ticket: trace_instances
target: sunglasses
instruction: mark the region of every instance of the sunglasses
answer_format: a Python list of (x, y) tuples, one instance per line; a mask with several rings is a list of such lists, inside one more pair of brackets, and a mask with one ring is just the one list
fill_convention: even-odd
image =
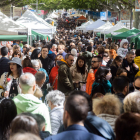
[(140, 87), (135, 86), (135, 89), (140, 90)]
[(100, 62), (98, 61), (90, 61), (93, 63)]

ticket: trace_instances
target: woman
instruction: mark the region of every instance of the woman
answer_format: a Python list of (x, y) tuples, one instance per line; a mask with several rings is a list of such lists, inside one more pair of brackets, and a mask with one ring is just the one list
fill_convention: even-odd
[(37, 71), (34, 69), (30, 59), (27, 55), (26, 57), (23, 61), (23, 71), (24, 73), (28, 72), (33, 74), (34, 75), (35, 75)]
[(92, 86), (92, 91), (91, 96), (92, 98), (94, 94), (97, 93), (102, 93), (104, 95), (107, 93), (111, 93), (111, 90), (112, 86), (109, 80), (111, 79), (112, 75), (110, 70), (111, 69), (105, 66), (101, 66), (97, 71), (95, 75), (95, 81)]
[(41, 55), (41, 50), (39, 49), (34, 49), (34, 50), (31, 55), (31, 59), (38, 59)]
[(12, 120), (16, 117), (17, 113), (16, 105), (15, 104), (13, 100), (9, 99), (3, 99), (0, 104), (0, 140), (8, 140), (10, 132), (10, 127)]
[(49, 76), (49, 82), (53, 87), (54, 90), (58, 89), (57, 88), (57, 84), (58, 80), (57, 75), (58, 77), (58, 71), (59, 67), (58, 63), (60, 63), (57, 61), (61, 61), (59, 60), (64, 59), (62, 55), (57, 55), (59, 56), (56, 56), (55, 60), (55, 64), (56, 66), (52, 68)]
[(13, 52), (15, 53), (12, 54), (12, 58), (15, 57), (21, 58), (21, 52), (17, 50)]
[(111, 126), (114, 131), (115, 123), (116, 120), (120, 114), (120, 110), (122, 105), (120, 101), (117, 97), (118, 96), (116, 96), (112, 94), (107, 94), (101, 98), (93, 99), (93, 112), (99, 117), (107, 121)]
[(112, 75), (112, 80), (116, 77), (116, 73), (119, 67), (120, 68), (122, 66), (123, 58), (120, 56), (116, 56), (116, 57), (113, 61), (110, 67)]
[[(70, 72), (72, 76), (73, 83), (77, 83), (75, 84), (77, 88), (77, 86), (76, 84), (78, 84), (80, 82), (86, 82), (87, 77), (88, 73), (88, 67), (87, 69), (85, 58), (83, 56), (79, 56), (77, 59), (76, 64), (70, 68)], [(81, 87), (85, 85), (81, 84), (80, 83)]]
[(54, 90), (56, 91), (52, 91), (47, 94), (46, 98), (48, 105), (49, 106), (51, 110), (50, 113), (51, 127), (52, 131), (52, 135), (56, 135), (60, 127), (63, 123), (63, 117), (64, 107), (65, 97), (64, 93), (60, 92), (62, 91)]
[(122, 68), (118, 68), (117, 72), (116, 73), (117, 78), (119, 76), (126, 76), (127, 78), (127, 71), (126, 70)]
[(22, 70), (21, 59), (17, 57), (13, 57), (11, 61), (9, 62), (10, 66), (9, 72), (7, 73), (8, 72), (3, 73), (0, 79), (0, 86), (3, 87), (4, 91), (5, 91), (4, 94), (2, 92), (1, 95), (3, 97), (8, 97), (12, 98), (18, 94), (19, 92), (20, 94), (19, 81), (19, 77), (21, 76), (22, 72)]

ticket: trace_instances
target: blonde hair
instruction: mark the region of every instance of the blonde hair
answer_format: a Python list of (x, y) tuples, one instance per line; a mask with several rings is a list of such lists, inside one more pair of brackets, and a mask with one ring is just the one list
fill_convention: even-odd
[(96, 115), (103, 114), (118, 115), (120, 115), (120, 112), (122, 105), (120, 101), (117, 97), (116, 95), (111, 94), (107, 94), (102, 98), (93, 99), (93, 111)]
[(36, 90), (34, 94), (34, 96), (35, 96), (40, 99), (43, 95), (42, 90), (37, 86), (36, 85)]

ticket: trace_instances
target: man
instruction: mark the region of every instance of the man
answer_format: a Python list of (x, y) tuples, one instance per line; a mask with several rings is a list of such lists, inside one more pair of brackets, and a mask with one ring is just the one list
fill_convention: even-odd
[(134, 86), (133, 84), (134, 88), (134, 91), (140, 91), (140, 76), (139, 76), (137, 77), (136, 77), (134, 81)]
[(65, 131), (54, 136), (51, 136), (45, 139), (46, 140), (105, 140), (105, 139), (101, 137), (94, 134), (88, 132), (88, 131), (84, 126), (84, 120), (86, 119), (88, 112), (89, 108), (87, 99), (84, 96), (80, 95), (70, 95), (67, 99), (65, 104), (64, 111), (63, 120), (64, 126), (66, 129)]
[(92, 89), (92, 84), (94, 83), (95, 79), (95, 74), (100, 66), (102, 65), (102, 58), (99, 56), (94, 56), (92, 59), (91, 64), (91, 68), (88, 74), (86, 87), (86, 91), (90, 96)]
[(56, 52), (57, 48), (57, 46), (58, 45), (54, 44), (53, 43), (51, 51), (57, 55), (57, 50)]
[(45, 119), (45, 123), (46, 129), (44, 129), (50, 132), (51, 132), (50, 118), (48, 109), (44, 103), (42, 103), (42, 101), (35, 97), (34, 94), (36, 90), (36, 84), (34, 75), (33, 75), (30, 73), (26, 73), (22, 75), (21, 76), (19, 80), (19, 84), (21, 89), (21, 93), (23, 94), (19, 94), (13, 99), (17, 108), (17, 114), (19, 114), (25, 112), (29, 112), (35, 114), (42, 114), (40, 115), (44, 116)]
[(51, 60), (48, 56), (48, 48), (49, 47), (45, 46), (43, 47), (42, 48), (41, 53), (41, 57), (39, 58), (41, 61), (44, 69), (47, 71), (48, 75), (49, 75), (50, 72), (54, 65), (53, 60)]
[(10, 61), (8, 58), (8, 48), (4, 46), (4, 47), (1, 48), (1, 52), (2, 58), (0, 60), (0, 78), (1, 76), (4, 72), (8, 72), (9, 70), (9, 66), (8, 62)]
[(63, 58), (62, 60), (58, 62), (59, 67), (58, 74), (58, 90), (59, 90), (64, 93), (65, 93), (66, 97), (68, 94), (68, 93), (74, 89), (72, 79), (70, 72), (70, 68), (72, 65), (74, 61), (74, 58), (72, 54), (67, 54), (65, 57), (65, 61)]
[(65, 46), (63, 45), (58, 45), (58, 54), (63, 56), (64, 60), (66, 58), (64, 57), (68, 54), (63, 50), (65, 50)]

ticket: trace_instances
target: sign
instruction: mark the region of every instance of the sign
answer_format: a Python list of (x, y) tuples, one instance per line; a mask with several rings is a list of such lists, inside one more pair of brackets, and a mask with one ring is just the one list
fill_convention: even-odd
[(135, 0), (135, 11), (138, 12), (140, 11), (140, 0)]
[(107, 20), (107, 13), (105, 12), (100, 12), (100, 19), (103, 20)]
[(111, 17), (117, 17), (118, 16), (118, 12), (111, 12)]
[(130, 20), (131, 15), (130, 10), (121, 10), (120, 16), (120, 20)]
[(0, 48), (7, 45), (8, 44), (12, 45), (13, 43), (13, 41), (0, 41)]
[(16, 17), (21, 17), (22, 13), (22, 7), (13, 7), (13, 18)]

